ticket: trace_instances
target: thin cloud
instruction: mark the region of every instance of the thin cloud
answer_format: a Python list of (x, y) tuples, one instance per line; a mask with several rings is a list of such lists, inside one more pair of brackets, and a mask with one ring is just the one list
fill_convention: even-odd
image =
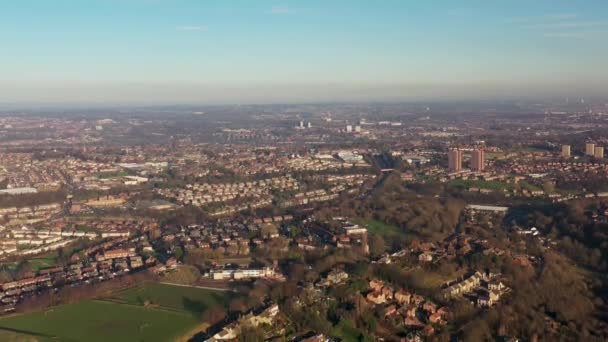
[(197, 31), (206, 30), (207, 28), (207, 26), (195, 25), (191, 25), (187, 26), (180, 26), (176, 27), (176, 30), (179, 31)]
[(546, 37), (559, 38), (581, 38), (585, 37), (585, 34), (580, 32), (546, 32), (542, 35)]
[(604, 33), (607, 31), (603, 28), (608, 28), (608, 20), (592, 20), (588, 18), (581, 17), (574, 13), (564, 13), (560, 14), (552, 14), (541, 16), (534, 18), (528, 18), (525, 20), (517, 22), (520, 29), (536, 33), (545, 37), (560, 38), (571, 38), (578, 39), (591, 38), (600, 33)]
[(520, 17), (509, 20), (514, 23), (531, 23), (546, 22), (566, 20), (571, 20), (576, 19), (580, 16), (576, 13), (551, 13), (543, 15), (524, 17)]
[(594, 31), (574, 31), (552, 32), (543, 32), (543, 36), (547, 37), (558, 38), (575, 38), (582, 39), (591, 38), (608, 35), (608, 30), (598, 30)]
[(565, 22), (546, 23), (542, 23), (522, 26), (522, 28), (527, 29), (552, 29), (575, 28), (580, 28), (599, 27), (608, 26), (608, 21), (563, 21)]
[(275, 6), (271, 8), (271, 13), (276, 14), (286, 14), (295, 13), (295, 10), (292, 9), (287, 6)]
[(552, 13), (554, 14), (549, 14), (544, 17), (547, 19), (558, 20), (562, 20), (573, 19), (578, 18), (579, 15), (576, 13)]

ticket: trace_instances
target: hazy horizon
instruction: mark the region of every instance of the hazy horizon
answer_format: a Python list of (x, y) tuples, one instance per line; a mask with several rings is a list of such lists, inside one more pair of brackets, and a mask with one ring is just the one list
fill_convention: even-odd
[[(553, 91), (547, 89), (538, 91), (526, 85), (504, 85), (478, 84), (456, 85), (352, 85), (337, 84), (327, 85), (277, 85), (258, 84), (249, 86), (208, 85), (186, 84), (140, 84), (126, 83), (104, 84), (86, 84), (80, 83), (69, 86), (32, 86), (20, 96), (15, 96), (8, 100), (4, 98), (14, 87), (0, 85), (0, 108), (8, 106), (24, 107), (49, 106), (79, 106), (94, 105), (99, 107), (108, 106), (127, 106), (200, 105), (295, 104), (318, 103), (360, 103), (383, 102), (441, 102), (458, 101), (473, 102), (513, 100), (534, 100), (564, 98), (603, 98), (608, 96), (599, 86), (596, 90), (570, 86), (567, 90)], [(285, 93), (279, 94), (273, 93), (278, 86)], [(39, 94), (34, 100), (29, 96), (30, 92)], [(63, 94), (77, 94), (79, 95), (65, 98)]]

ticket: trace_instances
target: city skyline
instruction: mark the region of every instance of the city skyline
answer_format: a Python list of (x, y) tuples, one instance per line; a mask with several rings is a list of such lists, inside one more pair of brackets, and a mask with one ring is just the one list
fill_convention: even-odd
[(126, 103), (149, 104), (198, 103), (275, 103), (280, 102), (446, 100), (555, 96), (605, 96), (608, 72), (602, 65), (608, 54), (608, 47), (601, 42), (608, 32), (608, 5), (603, 1), (586, 1), (583, 7), (579, 1), (511, 1), (507, 3), (480, 1), (459, 1), (448, 4), (437, 1), (387, 1), (380, 4), (367, 3), (306, 1), (228, 1), (98, 0), (85, 2), (63, 0), (59, 1), (22, 1), (0, 4), (0, 34), (5, 50), (0, 56), (0, 103)]

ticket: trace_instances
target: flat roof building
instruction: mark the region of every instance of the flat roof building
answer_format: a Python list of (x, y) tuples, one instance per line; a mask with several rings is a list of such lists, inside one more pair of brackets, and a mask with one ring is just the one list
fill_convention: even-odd
[(19, 188), (12, 188), (0, 190), (0, 194), (16, 195), (27, 194), (33, 194), (38, 192), (36, 188), (28, 187), (23, 187)]
[(482, 205), (470, 204), (465, 206), (465, 208), (469, 210), (478, 211), (483, 211), (502, 212), (507, 212), (509, 209), (509, 207), (502, 206)]

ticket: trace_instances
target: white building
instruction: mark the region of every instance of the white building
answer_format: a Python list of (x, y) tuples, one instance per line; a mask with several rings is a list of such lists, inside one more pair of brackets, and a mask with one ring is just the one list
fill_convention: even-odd
[(234, 280), (245, 279), (258, 278), (275, 277), (276, 275), (275, 270), (269, 267), (261, 269), (232, 269), (212, 270), (210, 274), (211, 278), (215, 280)]
[(14, 195), (27, 194), (38, 193), (37, 189), (30, 187), (22, 187), (20, 188), (12, 188), (1, 190), (0, 191), (0, 195), (3, 194)]

